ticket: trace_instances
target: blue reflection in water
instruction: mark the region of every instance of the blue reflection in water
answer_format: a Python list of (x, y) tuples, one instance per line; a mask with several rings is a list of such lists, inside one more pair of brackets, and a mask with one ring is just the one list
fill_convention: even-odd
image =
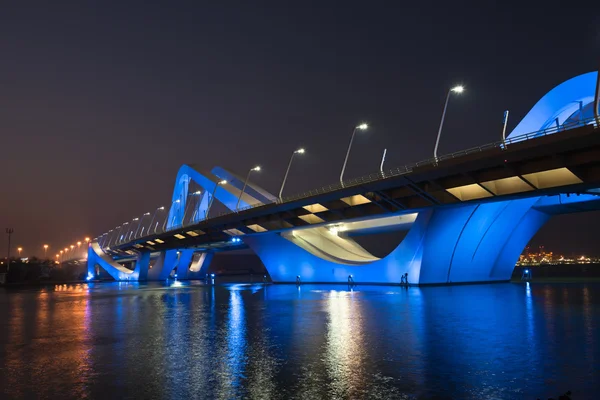
[(244, 369), (246, 361), (245, 358), (246, 344), (245, 313), (243, 300), (240, 291), (243, 287), (236, 285), (229, 287), (229, 306), (227, 312), (226, 325), (222, 333), (225, 340), (225, 344), (222, 348), (221, 354), (219, 358), (221, 361), (221, 370), (219, 374), (220, 397), (225, 398), (239, 397), (240, 393)]
[(598, 328), (600, 321), (600, 284), (545, 285), (533, 283), (410, 288), (358, 286), (346, 291), (343, 285), (257, 285), (209, 286), (187, 283), (181, 286), (146, 284), (95, 284), (88, 286), (59, 285), (47, 288), (7, 288), (0, 291), (0, 398), (104, 398), (110, 394), (141, 398), (271, 398), (294, 399), (340, 398), (419, 398), (495, 399), (549, 398), (571, 389), (574, 399), (588, 399), (600, 390), (600, 350)]

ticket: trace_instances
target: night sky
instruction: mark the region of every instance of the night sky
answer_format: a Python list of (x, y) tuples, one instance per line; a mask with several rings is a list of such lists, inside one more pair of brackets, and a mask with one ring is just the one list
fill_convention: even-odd
[[(195, 163), (207, 168), (219, 165), (242, 174), (257, 163), (264, 168), (253, 181), (276, 194), (292, 151), (302, 145), (308, 152), (295, 162), (286, 187), (287, 195), (337, 181), (353, 125), (366, 120), (373, 128), (356, 138), (346, 173), (347, 178), (377, 171), (383, 149), (388, 148), (386, 167), (393, 167), (431, 157), (446, 91), (454, 84), (465, 84), (466, 92), (451, 99), (440, 146), (440, 154), (499, 140), (503, 110), (510, 109), (510, 131), (541, 96), (565, 79), (597, 69), (600, 63), (600, 6), (553, 1), (453, 2), (349, 1), (339, 2), (235, 1), (209, 2), (200, 1), (150, 2), (27, 1), (3, 2), (0, 17), (0, 180), (0, 228), (14, 227), (13, 244), (24, 247), (24, 255), (42, 254), (42, 243), (51, 245), (50, 254), (88, 235), (92, 237), (170, 201), (173, 181), (181, 163)], [(598, 243), (595, 235), (600, 216), (596, 213), (556, 217), (533, 241), (564, 252), (593, 252)]]

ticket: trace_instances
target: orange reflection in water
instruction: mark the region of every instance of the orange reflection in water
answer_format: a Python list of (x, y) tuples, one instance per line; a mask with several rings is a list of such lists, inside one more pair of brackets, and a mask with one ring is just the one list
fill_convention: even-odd
[[(78, 285), (57, 285), (50, 290), (44, 289), (37, 293), (27, 291), (12, 293), (10, 297), (10, 311), (7, 316), (8, 336), (5, 378), (7, 383), (4, 389), (10, 398), (30, 397), (31, 393), (25, 391), (34, 390), (37, 398), (58, 398), (61, 394), (79, 398), (89, 396), (86, 385), (94, 371), (90, 361), (91, 342), (90, 337), (91, 310), (88, 298), (87, 285)], [(60, 376), (59, 380), (48, 381), (47, 376)]]

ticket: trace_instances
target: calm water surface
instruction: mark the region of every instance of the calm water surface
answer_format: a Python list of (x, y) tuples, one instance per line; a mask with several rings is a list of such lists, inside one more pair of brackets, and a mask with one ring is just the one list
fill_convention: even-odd
[(434, 398), (475, 399), (544, 399), (571, 390), (575, 399), (594, 399), (600, 390), (600, 284), (504, 284), (414, 288), (359, 286), (351, 291), (343, 286), (244, 285), (214, 286), (180, 283), (171, 286), (106, 283), (6, 289), (0, 288), (0, 398), (152, 398), (363, 399), (427, 399)]

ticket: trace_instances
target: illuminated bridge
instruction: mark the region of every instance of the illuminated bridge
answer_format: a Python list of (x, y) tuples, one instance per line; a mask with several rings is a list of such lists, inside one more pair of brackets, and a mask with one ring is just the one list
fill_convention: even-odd
[[(274, 282), (347, 282), (350, 275), (356, 283), (399, 283), (404, 273), (413, 284), (439, 284), (509, 280), (519, 255), (535, 233), (553, 215), (600, 209), (600, 119), (598, 115), (598, 73), (592, 72), (568, 80), (547, 93), (532, 109), (505, 140), (317, 189), (295, 196), (278, 198), (219, 166), (205, 172), (192, 165), (182, 165), (176, 178), (170, 207), (163, 207), (103, 234), (90, 243), (88, 253), (88, 277), (93, 280), (101, 267), (117, 280), (163, 280), (175, 276), (179, 279), (203, 279), (215, 252), (248, 248), (258, 255)], [(376, 257), (356, 242), (353, 236), (394, 230), (407, 232), (398, 246), (383, 258)], [(212, 212), (214, 201), (230, 211), (221, 213)]]

